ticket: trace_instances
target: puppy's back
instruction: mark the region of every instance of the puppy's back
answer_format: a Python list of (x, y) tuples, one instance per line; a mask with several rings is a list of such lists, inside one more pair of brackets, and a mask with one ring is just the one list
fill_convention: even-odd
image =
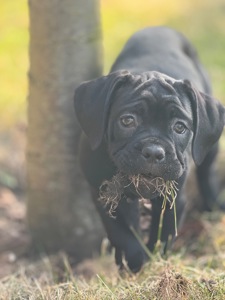
[(187, 39), (180, 33), (167, 27), (159, 26), (161, 27), (149, 27), (141, 30), (132, 35), (124, 47), (111, 69), (113, 71), (124, 69), (134, 72), (157, 71), (165, 74), (176, 79), (188, 79), (193, 82), (198, 89), (205, 92), (210, 93), (211, 89), (209, 81), (206, 73), (199, 61), (198, 56), (196, 51)]

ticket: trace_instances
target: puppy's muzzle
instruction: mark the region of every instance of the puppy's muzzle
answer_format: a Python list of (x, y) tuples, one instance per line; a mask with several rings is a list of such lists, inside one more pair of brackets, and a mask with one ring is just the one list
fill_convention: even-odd
[(165, 158), (165, 151), (162, 147), (162, 146), (154, 144), (150, 144), (152, 145), (145, 146), (142, 150), (142, 154), (147, 163), (154, 164), (156, 164), (164, 162)]
[(184, 170), (181, 161), (177, 158), (176, 150), (172, 144), (168, 142), (153, 138), (148, 138), (150, 139), (145, 139), (139, 142), (139, 152), (140, 158), (136, 162), (136, 170), (135, 174), (138, 173), (143, 175), (147, 175), (151, 177), (161, 177), (167, 180), (175, 180), (181, 176)]

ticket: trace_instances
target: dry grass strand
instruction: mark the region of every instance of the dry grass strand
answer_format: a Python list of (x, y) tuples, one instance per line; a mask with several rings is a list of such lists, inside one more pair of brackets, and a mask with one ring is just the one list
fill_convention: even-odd
[[(177, 194), (177, 183), (174, 181), (165, 181), (162, 177), (157, 177), (152, 179), (146, 176), (140, 174), (136, 175), (128, 176), (120, 172), (115, 175), (109, 180), (104, 181), (100, 187), (100, 195), (99, 200), (108, 208), (108, 212), (112, 217), (124, 193), (126, 188), (133, 188), (137, 195), (142, 199), (146, 199), (146, 198), (142, 191), (149, 191), (149, 195), (157, 193), (165, 199), (170, 203), (170, 207), (171, 209), (174, 205)], [(163, 202), (163, 206), (167, 202)]]

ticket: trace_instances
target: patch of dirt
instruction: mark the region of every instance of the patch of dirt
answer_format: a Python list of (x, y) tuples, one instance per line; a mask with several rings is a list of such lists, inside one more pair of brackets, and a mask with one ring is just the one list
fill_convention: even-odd
[(0, 191), (0, 250), (0, 278), (9, 274), (17, 270), (20, 257), (24, 255), (29, 247), (30, 243), (30, 239), (25, 223), (25, 202), (19, 201), (13, 193), (9, 190), (3, 187)]
[(1, 278), (17, 271), (19, 266), (21, 263), (21, 257), (23, 257), (30, 245), (30, 237), (26, 227), (25, 216), (26, 212), (25, 203), (25, 189), (26, 185), (25, 180), (25, 168), (24, 164), (25, 158), (26, 130), (26, 126), (21, 124), (9, 132), (1, 132), (0, 135), (0, 266), (1, 264), (0, 273), (0, 278)]
[(180, 274), (172, 271), (170, 270), (166, 270), (161, 276), (161, 277), (157, 284), (155, 291), (156, 294), (158, 299), (165, 300), (172, 299), (183, 300), (188, 299), (188, 289), (189, 281), (184, 277)]

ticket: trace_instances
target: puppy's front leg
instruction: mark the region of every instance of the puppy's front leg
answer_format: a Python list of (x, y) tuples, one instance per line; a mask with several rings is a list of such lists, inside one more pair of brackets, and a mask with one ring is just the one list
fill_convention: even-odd
[(138, 272), (143, 264), (145, 259), (145, 254), (144, 250), (142, 246), (137, 239), (131, 229), (131, 226), (139, 234), (139, 206), (138, 199), (133, 199), (123, 196), (120, 200), (116, 209), (112, 216), (109, 215), (109, 207), (105, 207), (98, 199), (98, 194), (96, 190), (92, 193), (93, 195), (93, 199), (97, 209), (100, 215), (105, 228), (109, 239), (113, 247), (115, 247), (115, 258), (116, 262), (120, 269), (124, 267), (123, 266), (122, 258), (124, 255), (128, 266), (132, 272)]
[(170, 203), (167, 203), (165, 211), (163, 216), (161, 233), (159, 237), (160, 215), (161, 217), (163, 199), (162, 197), (158, 197), (152, 201), (152, 218), (150, 230), (149, 239), (147, 246), (151, 252), (153, 252), (158, 239), (159, 238), (164, 243), (164, 247), (163, 252), (165, 253), (167, 249), (169, 237), (171, 236), (173, 241), (175, 234), (175, 222), (177, 222), (178, 229), (181, 224), (181, 218), (182, 220), (184, 215), (185, 209), (185, 202), (181, 195), (178, 194), (176, 201), (175, 207), (176, 211), (176, 219), (174, 213), (174, 207), (172, 208), (170, 207)]

